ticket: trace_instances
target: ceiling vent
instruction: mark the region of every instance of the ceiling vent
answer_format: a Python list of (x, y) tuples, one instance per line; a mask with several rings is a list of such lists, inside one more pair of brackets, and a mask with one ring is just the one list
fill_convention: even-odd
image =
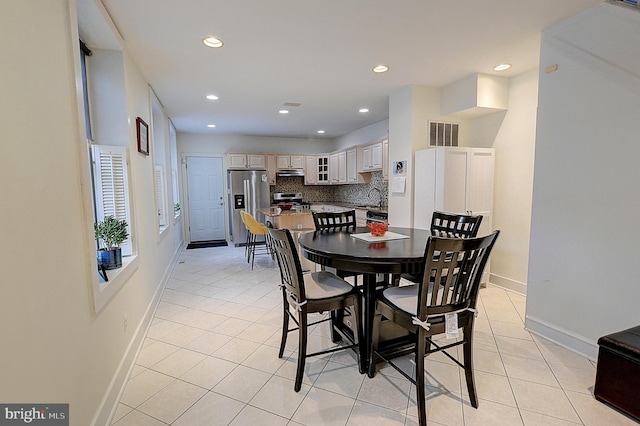
[(458, 146), (458, 142), (459, 124), (453, 123), (429, 121), (428, 126), (428, 145), (433, 147), (440, 146)]

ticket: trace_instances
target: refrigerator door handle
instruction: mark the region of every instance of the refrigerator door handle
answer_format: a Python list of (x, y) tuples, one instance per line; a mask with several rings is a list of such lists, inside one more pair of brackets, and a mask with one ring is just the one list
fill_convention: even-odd
[(245, 211), (250, 211), (248, 207), (248, 202), (251, 200), (250, 195), (251, 190), (250, 187), (250, 181), (246, 178), (243, 182), (244, 195), (245, 203)]

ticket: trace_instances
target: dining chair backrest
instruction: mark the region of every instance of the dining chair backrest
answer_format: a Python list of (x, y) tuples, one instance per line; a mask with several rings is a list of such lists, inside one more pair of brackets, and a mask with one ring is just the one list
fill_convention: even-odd
[(434, 211), (432, 216), (431, 229), (433, 235), (437, 236), (461, 238), (471, 238), (476, 237), (483, 217), (482, 215), (465, 215), (455, 214), (437, 211)]
[(420, 284), (417, 311), (417, 316), (420, 321), (426, 321), (429, 317), (440, 316), (450, 312), (459, 312), (469, 309), (475, 309), (482, 276), (486, 263), (500, 231), (497, 230), (485, 237), (465, 238), (430, 237), (427, 243), (424, 260), (425, 264), (425, 272)]
[(277, 229), (269, 228), (268, 231), (271, 238), (271, 241), (281, 273), (281, 281), (285, 288), (288, 298), (291, 298), (290, 302), (295, 305), (304, 303), (306, 299), (302, 269), (299, 257), (291, 234), (288, 229)]
[(341, 231), (353, 229), (356, 227), (356, 215), (355, 210), (348, 210), (350, 211), (338, 212), (313, 212), (313, 218), (316, 230), (319, 231)]

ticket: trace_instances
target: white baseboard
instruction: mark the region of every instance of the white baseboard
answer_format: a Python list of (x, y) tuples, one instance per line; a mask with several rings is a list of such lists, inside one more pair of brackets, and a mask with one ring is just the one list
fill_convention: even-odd
[(165, 271), (162, 279), (147, 307), (146, 311), (137, 327), (112, 379), (91, 423), (92, 426), (110, 425), (115, 414), (120, 400), (125, 388), (148, 329), (153, 318), (161, 295), (168, 281), (174, 266), (177, 262), (179, 256), (184, 249), (184, 244), (180, 244), (176, 249), (172, 260)]
[(538, 318), (527, 315), (525, 322), (525, 329), (532, 333), (544, 338), (582, 356), (594, 361), (597, 359), (598, 347), (596, 342), (574, 333), (570, 331), (556, 326)]
[(527, 287), (526, 283), (524, 283), (505, 277), (492, 273), (491, 273), (489, 281), (492, 284), (523, 295), (526, 295)]

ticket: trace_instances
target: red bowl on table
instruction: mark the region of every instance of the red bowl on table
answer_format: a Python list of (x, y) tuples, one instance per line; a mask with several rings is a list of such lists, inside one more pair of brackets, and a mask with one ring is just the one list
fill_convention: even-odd
[(383, 236), (386, 234), (388, 227), (388, 223), (386, 222), (371, 222), (366, 225), (369, 227), (370, 231), (373, 236)]
[(291, 209), (293, 205), (288, 203), (280, 203), (282, 204), (278, 204), (278, 207), (282, 209), (283, 211)]

